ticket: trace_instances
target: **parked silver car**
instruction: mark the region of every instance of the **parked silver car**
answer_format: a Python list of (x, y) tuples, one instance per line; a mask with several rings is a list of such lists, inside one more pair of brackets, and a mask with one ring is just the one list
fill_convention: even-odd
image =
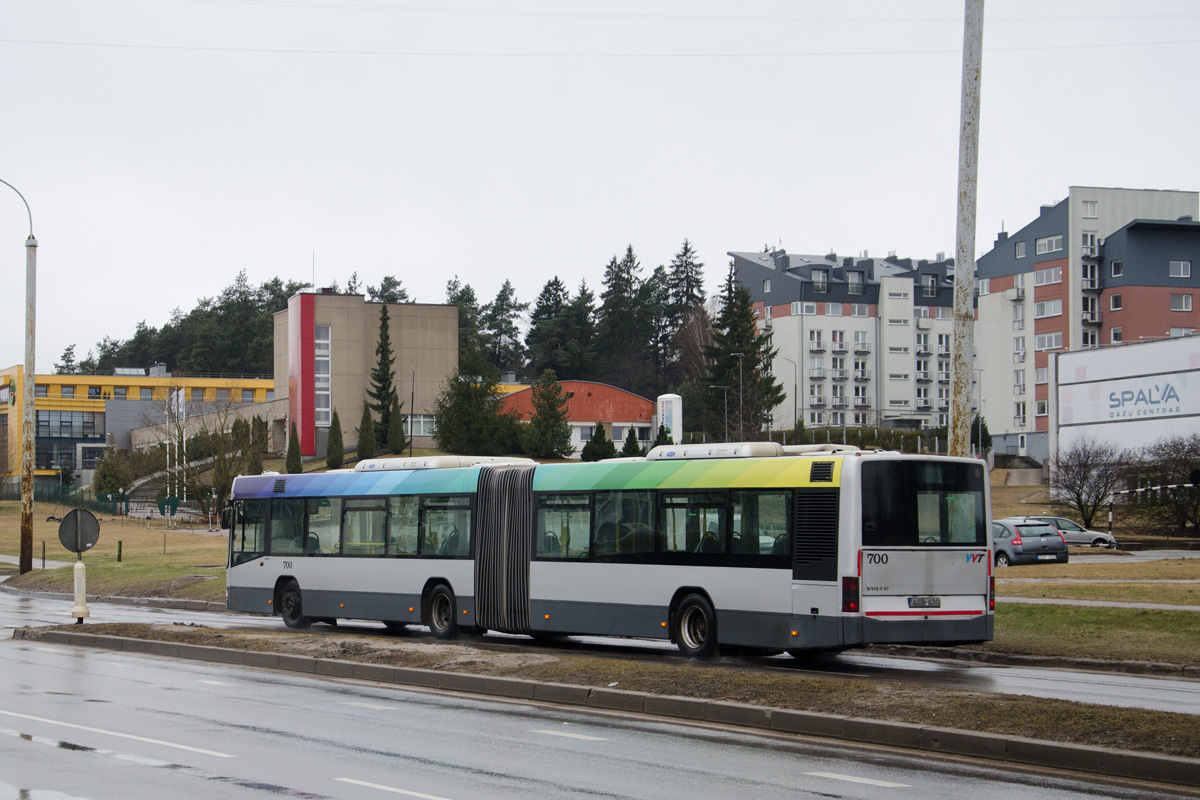
[(1102, 547), (1116, 550), (1117, 544), (1115, 538), (1111, 534), (1087, 529), (1075, 522), (1064, 517), (1045, 515), (1028, 515), (1025, 519), (1047, 522), (1059, 530), (1064, 536), (1068, 545)]
[(1013, 565), (1039, 563), (1068, 563), (1069, 557), (1066, 540), (1056, 528), (1045, 522), (1021, 517), (993, 520), (993, 545), (995, 566), (1002, 567)]

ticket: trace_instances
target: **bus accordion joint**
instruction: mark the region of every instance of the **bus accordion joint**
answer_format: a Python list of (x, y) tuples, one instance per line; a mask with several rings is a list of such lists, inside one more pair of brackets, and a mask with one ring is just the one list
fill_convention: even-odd
[(842, 606), (842, 613), (858, 613), (860, 609), (860, 592), (859, 587), (860, 585), (858, 576), (843, 576), (842, 583), (842, 593), (843, 597)]

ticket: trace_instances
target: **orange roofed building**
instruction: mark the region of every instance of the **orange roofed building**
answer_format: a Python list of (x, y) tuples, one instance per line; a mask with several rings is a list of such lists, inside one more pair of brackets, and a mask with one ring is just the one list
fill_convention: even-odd
[[(594, 433), (597, 424), (603, 425), (607, 436), (612, 439), (619, 451), (631, 425), (635, 429), (640, 445), (646, 449), (655, 437), (655, 402), (610, 385), (595, 382), (566, 380), (559, 383), (567, 397), (567, 416), (571, 429), (571, 441), (574, 453), (577, 458)], [(508, 392), (503, 398), (504, 410), (515, 411), (521, 420), (528, 421), (534, 416), (531, 386), (508, 385), (500, 388)]]

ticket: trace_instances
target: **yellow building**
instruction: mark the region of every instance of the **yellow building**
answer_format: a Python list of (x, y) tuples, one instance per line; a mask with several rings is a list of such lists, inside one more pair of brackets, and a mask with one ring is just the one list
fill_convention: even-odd
[[(130, 430), (146, 426), (162, 416), (171, 394), (199, 413), (215, 404), (229, 406), (246, 403), (266, 403), (274, 400), (274, 381), (270, 378), (176, 377), (158, 367), (147, 372), (141, 369), (119, 369), (110, 375), (37, 375), (34, 383), (35, 405), (35, 476), (56, 476), (56, 464), (75, 470), (92, 470), (103, 452), (108, 434), (123, 449), (130, 449)], [(0, 371), (0, 480), (10, 480), (21, 475), (24, 367), (16, 366)]]

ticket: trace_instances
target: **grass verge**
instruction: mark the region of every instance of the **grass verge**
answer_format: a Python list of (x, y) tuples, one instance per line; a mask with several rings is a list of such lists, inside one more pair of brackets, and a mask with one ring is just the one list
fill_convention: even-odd
[(997, 600), (1002, 601), (1007, 597), (1052, 598), (1057, 599), (1152, 603), (1189, 606), (1200, 605), (1200, 584), (1160, 582), (1152, 583), (1073, 583), (1023, 582), (1006, 581), (997, 586)]
[[(401, 635), (263, 633), (217, 630), (197, 626), (89, 625), (86, 632), (253, 650), (290, 653), (361, 662), (523, 678), (530, 680), (646, 692), (912, 723), (1188, 757), (1200, 757), (1200, 727), (1190, 715), (968, 691), (928, 685), (853, 678), (817, 677), (788, 670), (741, 666), (738, 662), (696, 663), (679, 660), (647, 661), (572, 655), (498, 654), (463, 643), (448, 644), (407, 640)], [(63, 626), (59, 629), (78, 632), (75, 626)]]

